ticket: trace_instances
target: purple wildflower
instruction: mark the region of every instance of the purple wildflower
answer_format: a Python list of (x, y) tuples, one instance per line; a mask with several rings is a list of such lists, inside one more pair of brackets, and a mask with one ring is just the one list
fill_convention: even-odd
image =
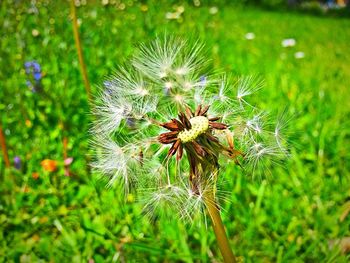
[(41, 72), (41, 69), (40, 64), (36, 63), (38, 62), (33, 61), (32, 63), (33, 71), (36, 73)]
[(39, 64), (35, 61), (28, 61), (27, 63), (26, 61), (24, 65), (26, 73), (28, 76), (28, 78), (31, 74), (37, 82), (38, 81), (41, 79), (41, 68), (40, 64)]
[(35, 61), (28, 61), (24, 63), (25, 71), (28, 78), (26, 82), (26, 84), (30, 89), (31, 87), (32, 92), (36, 92), (41, 89), (41, 81), (42, 77), (41, 68), (40, 64)]
[(20, 170), (22, 165), (21, 164), (21, 160), (19, 156), (15, 156), (14, 159), (14, 167), (18, 170)]
[(34, 72), (33, 75), (35, 80), (38, 81), (41, 79), (41, 72)]

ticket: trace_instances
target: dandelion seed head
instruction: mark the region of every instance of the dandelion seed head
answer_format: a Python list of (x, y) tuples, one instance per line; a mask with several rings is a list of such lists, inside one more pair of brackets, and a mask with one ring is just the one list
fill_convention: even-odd
[(104, 89), (98, 97), (94, 112), (96, 117), (91, 130), (94, 139), (92, 144), (95, 149), (93, 168), (109, 178), (109, 185), (123, 185), (126, 192), (134, 188), (144, 206), (144, 213), (152, 217), (167, 210), (175, 212), (182, 218), (190, 221), (197, 214), (203, 214), (209, 196), (221, 193), (217, 186), (220, 169), (231, 164), (250, 167), (252, 171), (268, 170), (270, 165), (282, 158), (287, 145), (282, 133), (283, 121), (279, 121), (272, 129), (266, 120), (268, 116), (249, 103), (248, 97), (260, 89), (262, 85), (261, 79), (251, 76), (239, 78), (235, 83), (230, 76), (214, 75), (204, 70), (207, 60), (201, 55), (203, 46), (196, 42), (192, 45), (185, 41), (174, 38), (165, 38), (157, 40), (148, 45), (142, 45), (129, 62), (119, 68), (113, 76), (104, 81)]

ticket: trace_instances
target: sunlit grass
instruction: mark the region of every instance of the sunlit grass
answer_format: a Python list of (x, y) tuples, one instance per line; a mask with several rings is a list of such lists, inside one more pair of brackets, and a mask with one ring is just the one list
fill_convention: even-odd
[[(216, 69), (223, 69), (235, 76), (257, 74), (267, 81), (254, 98), (254, 103), (265, 109), (276, 109), (285, 104), (293, 117), (289, 124), (294, 147), (286, 168), (276, 167), (265, 181), (245, 177), (235, 166), (227, 171), (223, 184), (224, 190), (231, 192), (230, 201), (224, 204), (224, 221), (237, 255), (244, 257), (247, 262), (273, 261), (282, 262), (328, 261), (347, 262), (347, 258), (335, 249), (329, 250), (329, 241), (347, 236), (350, 222), (349, 216), (342, 219), (350, 193), (349, 165), (350, 61), (349, 45), (350, 21), (346, 19), (322, 18), (298, 14), (280, 13), (218, 5), (216, 14), (208, 4), (196, 7), (186, 3), (178, 20), (166, 20), (166, 12), (177, 12), (171, 5), (142, 5), (137, 3), (105, 6), (98, 2), (78, 8), (81, 38), (90, 81), (95, 87), (133, 52), (137, 43), (149, 41), (159, 34), (169, 32), (192, 38), (199, 37), (210, 49), (208, 57), (213, 57), (212, 63)], [(163, 260), (206, 261), (219, 257), (214, 237), (199, 220), (189, 227), (176, 222), (161, 221), (149, 222), (141, 216), (141, 208), (133, 202), (136, 197), (131, 194), (125, 204), (119, 189), (107, 190), (104, 183), (88, 173), (88, 124), (90, 120), (89, 109), (78, 65), (69, 13), (69, 3), (37, 3), (38, 14), (28, 1), (19, 2), (3, 1), (0, 10), (1, 38), (0, 75), (0, 115), (7, 140), (11, 162), (16, 155), (22, 159), (22, 170), (5, 171), (1, 161), (1, 175), (6, 180), (1, 184), (0, 221), (1, 257), (5, 257), (5, 261), (19, 261), (43, 259), (86, 261), (91, 258), (98, 262), (124, 259), (128, 262), (154, 262)], [(26, 85), (25, 62), (34, 60), (41, 64), (43, 92), (33, 93)], [(69, 139), (67, 154), (75, 159), (70, 166), (71, 177), (64, 176), (63, 161), (63, 140), (65, 136)], [(39, 162), (45, 159), (58, 160), (58, 171), (51, 173), (43, 170)], [(283, 48), (280, 42), (287, 38), (296, 39), (296, 46)], [(305, 54), (304, 58), (296, 59), (294, 54), (299, 51)], [(249, 41), (245, 36), (251, 31), (256, 37)], [(32, 175), (39, 172), (39, 179)]]

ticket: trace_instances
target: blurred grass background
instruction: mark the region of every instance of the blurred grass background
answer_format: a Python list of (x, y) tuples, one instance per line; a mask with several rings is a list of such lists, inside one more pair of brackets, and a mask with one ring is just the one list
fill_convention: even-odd
[[(205, 43), (208, 50), (208, 59), (216, 70), (223, 70), (235, 76), (257, 74), (265, 79), (265, 88), (251, 99), (263, 109), (274, 112), (287, 106), (289, 111), (294, 117), (290, 123), (290, 131), (294, 136), (290, 159), (283, 167), (275, 167), (270, 178), (254, 181), (234, 166), (221, 175), (225, 177), (224, 190), (230, 192), (230, 202), (224, 204), (223, 218), (235, 253), (246, 262), (349, 262), (350, 192), (350, 118), (350, 20), (346, 18), (312, 16), (301, 13), (269, 10), (218, 1), (111, 1), (76, 1), (83, 51), (93, 92), (114, 69), (129, 57), (140, 42), (146, 42), (166, 33), (179, 35), (185, 38), (198, 38)], [(1, 118), (12, 168), (6, 169), (1, 155), (0, 216), (0, 259), (4, 262), (217, 262), (220, 256), (212, 230), (198, 220), (189, 226), (179, 221), (160, 220), (153, 223), (144, 218), (134, 196), (130, 195), (125, 199), (118, 189), (105, 189), (105, 183), (89, 172), (89, 106), (80, 73), (74, 41), (68, 1), (15, 1), (5, 0), (0, 3), (1, 44), (0, 69), (0, 102)], [(33, 92), (26, 84), (28, 77), (25, 72), (24, 62), (36, 60), (42, 67), (41, 91)], [(49, 172), (40, 164), (46, 158), (57, 162), (57, 171)], [(296, 40), (296, 46), (286, 48), (281, 45), (282, 39), (291, 38)], [(70, 176), (65, 176), (64, 160), (68, 157), (75, 159), (69, 167)], [(21, 158), (21, 168), (16, 170), (13, 166), (15, 156)], [(246, 33), (254, 33), (255, 39), (246, 39)], [(296, 58), (295, 52), (303, 52), (304, 58)], [(64, 137), (69, 143), (64, 147)]]

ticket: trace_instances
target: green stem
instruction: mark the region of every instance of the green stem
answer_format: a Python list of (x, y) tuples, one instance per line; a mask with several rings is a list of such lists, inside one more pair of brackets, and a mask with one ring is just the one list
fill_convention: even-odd
[(7, 150), (6, 145), (5, 134), (4, 136), (3, 130), (1, 124), (0, 127), (0, 143), (2, 150), (4, 160), (5, 164), (5, 165), (8, 169), (10, 167), (10, 163)]
[(89, 100), (91, 101), (91, 90), (90, 85), (87, 74), (86, 66), (84, 61), (81, 43), (79, 35), (78, 24), (76, 11), (75, 2), (74, 0), (71, 0), (71, 14), (73, 26), (74, 35), (76, 47), (77, 50), (80, 67), (81, 72), (83, 79), (86, 92)]
[(231, 249), (225, 230), (220, 214), (219, 209), (217, 205), (215, 200), (214, 195), (210, 195), (205, 198), (205, 203), (212, 222), (212, 226), (216, 237), (219, 248), (222, 255), (225, 263), (232, 263), (236, 262), (235, 256), (234, 255)]

